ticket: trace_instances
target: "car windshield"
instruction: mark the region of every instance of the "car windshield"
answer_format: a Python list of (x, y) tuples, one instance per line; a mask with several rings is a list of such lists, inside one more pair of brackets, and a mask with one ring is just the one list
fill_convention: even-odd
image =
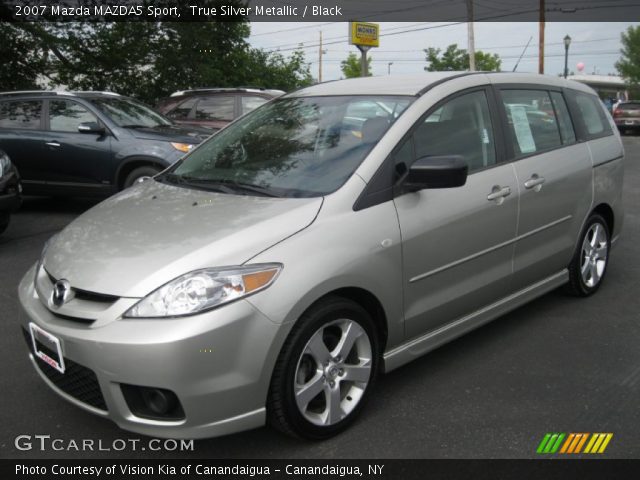
[(145, 105), (130, 99), (120, 98), (95, 98), (92, 103), (111, 119), (115, 123), (120, 127), (129, 128), (154, 127), (168, 125), (172, 125), (171, 121), (161, 115)]
[(349, 178), (391, 125), (413, 100), (413, 97), (332, 96), (320, 97), (284, 98), (265, 104), (224, 129), (202, 144), (158, 180), (171, 183), (226, 192), (292, 197), (308, 197), (321, 196), (335, 191)]

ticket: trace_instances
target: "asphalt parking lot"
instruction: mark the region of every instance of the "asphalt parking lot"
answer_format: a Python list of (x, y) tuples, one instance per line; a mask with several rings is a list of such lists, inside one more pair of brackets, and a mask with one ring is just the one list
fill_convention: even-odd
[(19, 451), (13, 446), (16, 435), (45, 435), (66, 440), (95, 439), (109, 446), (114, 439), (141, 438), (120, 430), (115, 424), (71, 406), (47, 388), (30, 366), (24, 342), (15, 321), (19, 309), (16, 290), (20, 278), (39, 255), (45, 240), (96, 202), (89, 200), (54, 200), (47, 198), (27, 198), (6, 233), (0, 236), (0, 394), (3, 403), (0, 412), (0, 458), (107, 458), (111, 457), (144, 458), (179, 457), (230, 458), (533, 458), (538, 444), (546, 432), (612, 432), (614, 436), (604, 456), (608, 458), (640, 458), (640, 347), (640, 213), (640, 137), (623, 137), (627, 153), (624, 197), (626, 214), (623, 236), (613, 252), (606, 281), (596, 296), (579, 300), (555, 291), (442, 348), (382, 378), (360, 420), (342, 436), (320, 443), (295, 441), (267, 428), (210, 440), (196, 441), (194, 452), (102, 451), (80, 453), (73, 451)]

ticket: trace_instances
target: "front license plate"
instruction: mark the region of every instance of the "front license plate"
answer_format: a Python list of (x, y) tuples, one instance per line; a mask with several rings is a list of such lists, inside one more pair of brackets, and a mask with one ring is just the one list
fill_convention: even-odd
[(62, 354), (61, 344), (59, 339), (33, 323), (29, 324), (34, 354), (46, 363), (57, 370), (61, 373), (65, 372), (64, 358)]

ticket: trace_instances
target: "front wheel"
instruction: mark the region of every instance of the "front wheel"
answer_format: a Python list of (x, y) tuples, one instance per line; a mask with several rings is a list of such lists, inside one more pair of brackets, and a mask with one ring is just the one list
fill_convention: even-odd
[(593, 214), (588, 220), (584, 228), (574, 256), (569, 266), (569, 282), (566, 288), (568, 292), (576, 296), (586, 297), (595, 293), (603, 282), (608, 264), (610, 248), (610, 233), (608, 225), (604, 218), (598, 214)]
[(128, 174), (124, 182), (123, 188), (128, 188), (137, 183), (153, 176), (160, 172), (160, 169), (153, 166), (143, 166), (135, 169)]
[(270, 388), (267, 410), (270, 423), (283, 432), (294, 436), (316, 440), (330, 437), (344, 430), (353, 422), (363, 406), (376, 378), (379, 360), (379, 342), (374, 324), (370, 316), (360, 305), (340, 297), (330, 297), (311, 307), (299, 320), (286, 341), (276, 364)]

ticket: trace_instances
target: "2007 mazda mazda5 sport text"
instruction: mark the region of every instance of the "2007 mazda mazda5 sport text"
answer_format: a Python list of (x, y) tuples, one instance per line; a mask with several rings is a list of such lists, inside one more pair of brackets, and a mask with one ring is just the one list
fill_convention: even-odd
[(65, 399), (96, 414), (109, 418), (125, 429), (158, 437), (210, 437), (270, 424), (289, 434), (315, 439), (332, 436), (347, 427), (360, 412), (379, 373), (389, 371), (462, 334), (561, 285), (574, 295), (589, 296), (599, 288), (622, 223), (623, 149), (615, 125), (591, 88), (558, 78), (526, 74), (434, 73), (424, 75), (357, 79), (320, 84), (275, 99), (226, 127), (165, 171), (114, 196), (86, 212), (48, 242), (38, 263), (25, 275), (18, 290), (24, 313), (21, 323), (33, 363), (43, 380)]

